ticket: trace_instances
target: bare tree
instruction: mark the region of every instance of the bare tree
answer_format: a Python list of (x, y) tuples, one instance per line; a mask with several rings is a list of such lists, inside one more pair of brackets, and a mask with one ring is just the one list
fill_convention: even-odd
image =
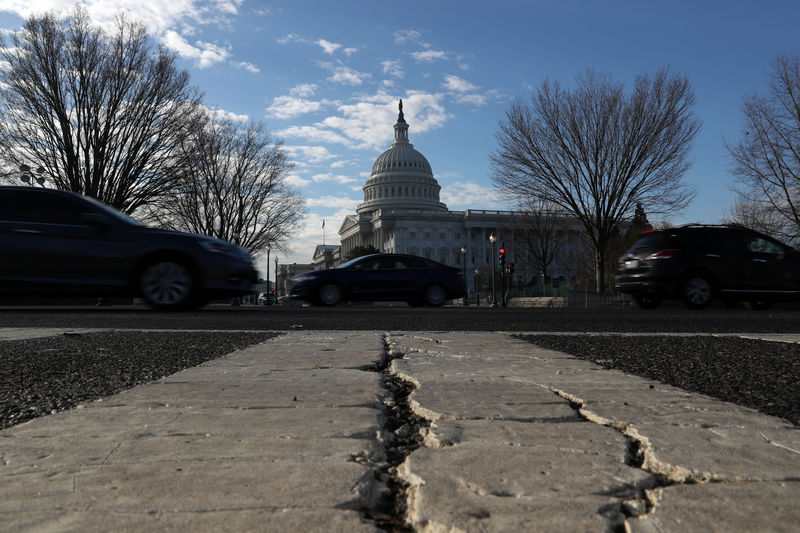
[(535, 275), (541, 275), (545, 280), (549, 278), (551, 265), (560, 258), (560, 254), (566, 245), (566, 241), (557, 237), (557, 231), (564, 230), (563, 224), (565, 216), (562, 210), (552, 204), (536, 199), (527, 199), (526, 203), (520, 205), (521, 217), (521, 229), (518, 233), (520, 240), (518, 244), (520, 248), (518, 257), (526, 265), (531, 267)]
[(152, 45), (142, 25), (118, 16), (112, 36), (93, 25), (84, 9), (77, 6), (64, 20), (52, 14), (31, 17), (21, 30), (0, 42), (0, 61), (7, 63), (0, 71), (0, 142), (14, 167), (25, 165), (43, 168), (46, 179), (53, 186), (91, 196), (129, 214), (169, 190), (180, 170), (177, 150), (183, 137), (194, 128), (200, 108), (200, 94), (189, 86), (189, 73), (175, 69), (175, 55)]
[(638, 201), (651, 213), (673, 213), (685, 207), (694, 196), (695, 190), (681, 181), (690, 164), (687, 159), (693, 140), (700, 126), (692, 111), (695, 96), (686, 77), (671, 75), (665, 68), (652, 77), (645, 75), (637, 76), (630, 96), (625, 95), (623, 86), (603, 75), (588, 71), (577, 79), (577, 87), (572, 91), (563, 90), (557, 82), (544, 81), (528, 103), (517, 100), (507, 112), (496, 135), (500, 148), (492, 155), (493, 181), (502, 194), (513, 199), (534, 198), (553, 203), (577, 218), (583, 226), (594, 250), (598, 291), (605, 292), (607, 247), (610, 239), (617, 233), (620, 221), (631, 216)]
[(282, 148), (282, 143), (273, 143), (270, 133), (261, 122), (244, 124), (212, 115), (205, 125), (186, 138), (181, 147), (185, 172), (165, 204), (151, 211), (150, 216), (162, 227), (209, 235), (238, 244), (253, 254), (260, 252), (268, 243), (272, 248), (285, 249), (298, 221), (305, 215), (304, 201), (285, 179), (293, 167)]
[(733, 214), (735, 220), (793, 242), (800, 241), (800, 56), (779, 55), (774, 62), (768, 94), (764, 95), (753, 94), (744, 99), (743, 113), (745, 121), (743, 137), (736, 145), (726, 145), (733, 160), (739, 198)]
[(751, 228), (766, 234), (793, 244), (797, 244), (799, 238), (790, 231), (791, 226), (785, 217), (762, 198), (754, 199), (740, 193), (731, 209), (731, 213), (724, 218), (725, 223), (736, 224)]

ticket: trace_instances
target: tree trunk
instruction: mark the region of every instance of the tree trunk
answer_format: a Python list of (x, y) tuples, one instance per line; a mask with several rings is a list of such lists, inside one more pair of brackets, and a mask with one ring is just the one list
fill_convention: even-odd
[(604, 247), (602, 249), (598, 248), (596, 252), (595, 259), (596, 286), (598, 294), (604, 294), (606, 291), (606, 272), (605, 257), (606, 253)]

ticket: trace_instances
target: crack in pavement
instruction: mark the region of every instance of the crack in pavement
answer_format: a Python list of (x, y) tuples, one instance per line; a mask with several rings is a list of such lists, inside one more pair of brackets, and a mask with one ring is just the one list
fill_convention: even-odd
[[(610, 530), (615, 533), (630, 532), (627, 522), (628, 518), (644, 518), (653, 514), (664, 494), (664, 489), (678, 485), (697, 485), (711, 483), (740, 483), (769, 482), (770, 480), (727, 478), (708, 472), (697, 472), (687, 468), (662, 461), (657, 456), (649, 439), (632, 426), (623, 422), (601, 416), (586, 407), (586, 401), (561, 389), (539, 384), (569, 402), (572, 408), (586, 421), (615, 429), (629, 440), (629, 446), (624, 463), (633, 468), (639, 468), (652, 476), (636, 484), (628, 484), (608, 494), (620, 498), (620, 502), (602, 508), (598, 511), (610, 520)], [(761, 433), (762, 438), (770, 444), (787, 450), (794, 453), (800, 452), (773, 441)], [(792, 479), (784, 479), (783, 481), (795, 481)]]
[(406, 519), (410, 487), (409, 481), (398, 473), (398, 469), (412, 452), (425, 444), (430, 422), (416, 412), (409, 398), (411, 394), (419, 385), (415, 379), (399, 374), (393, 364), (394, 360), (403, 358), (405, 354), (397, 350), (390, 341), (388, 334), (383, 335), (384, 350), (380, 362), (371, 367), (363, 367), (362, 370), (378, 372), (383, 376), (383, 386), (391, 393), (383, 398), (384, 423), (378, 437), (385, 450), (385, 460), (377, 463), (363, 457), (353, 457), (354, 462), (371, 463), (373, 468), (372, 479), (362, 491), (370, 493), (365, 499), (367, 503), (363, 511), (364, 518), (371, 521), (380, 529), (394, 533), (408, 533), (415, 530)]
[[(392, 392), (383, 404), (386, 415), (395, 419), (385, 423), (380, 434), (393, 464), (376, 465), (376, 475), (395, 485), (381, 507), (370, 510), (376, 515), (392, 517), (380, 528), (389, 531), (480, 530), (516, 521), (516, 526), (524, 526), (526, 518), (514, 518), (514, 513), (535, 510), (556, 529), (566, 522), (613, 533), (644, 530), (662, 522), (668, 523), (697, 497), (715, 495), (725, 484), (738, 484), (745, 491), (772, 490), (767, 483), (799, 481), (777, 471), (766, 477), (731, 464), (736, 458), (718, 464), (714, 456), (726, 447), (714, 447), (697, 461), (687, 459), (687, 452), (662, 435), (670, 427), (638, 425), (634, 406), (607, 412), (606, 407), (615, 403), (613, 390), (608, 405), (579, 397), (594, 394), (580, 388), (571, 394), (572, 383), (561, 376), (556, 383), (539, 373), (528, 371), (531, 360), (541, 361), (556, 375), (579, 373), (581, 369), (563, 370), (562, 362), (507, 350), (484, 352), (484, 345), (472, 346), (446, 338), (388, 332), (384, 337), (385, 352), (377, 371), (383, 374), (385, 387)], [(577, 464), (589, 466), (584, 477), (557, 455), (560, 449), (557, 424), (564, 424), (568, 442), (597, 442), (575, 451)], [(483, 457), (471, 456), (478, 451), (493, 454), (488, 445), (531, 446), (533, 458), (526, 458), (524, 450), (508, 452), (509, 447), (497, 448), (501, 455), (476, 469), (481, 475), (472, 475), (472, 465)], [(793, 441), (782, 439), (765, 428), (759, 440), (792, 454), (800, 453)], [(695, 425), (725, 439), (726, 430), (715, 431), (716, 422), (702, 416)], [(564, 511), (564, 505), (580, 508), (580, 519)], [(554, 513), (542, 511), (541, 501), (553, 506)], [(580, 459), (588, 455), (601, 455), (603, 459)], [(549, 477), (553, 472), (566, 474), (565, 478)], [(538, 467), (524, 461), (543, 460)], [(489, 402), (480, 394), (493, 393)], [(443, 461), (445, 468), (430, 470)], [(444, 455), (435, 450), (450, 448)], [(462, 478), (459, 468), (468, 470)], [(464, 496), (455, 501), (452, 494)]]
[(686, 468), (661, 461), (656, 457), (650, 440), (630, 425), (603, 417), (586, 408), (586, 401), (561, 389), (544, 385), (540, 385), (568, 402), (578, 415), (588, 422), (612, 428), (625, 436), (628, 441), (628, 448), (625, 459), (625, 464), (633, 468), (640, 469), (652, 475), (639, 483), (629, 484), (607, 494), (621, 500), (601, 508), (597, 511), (608, 519), (610, 531), (614, 533), (624, 533), (629, 531), (626, 521), (630, 518), (641, 518), (652, 514), (663, 494), (663, 488), (679, 484), (695, 484), (708, 482), (714, 480), (714, 476), (708, 473), (697, 474)]

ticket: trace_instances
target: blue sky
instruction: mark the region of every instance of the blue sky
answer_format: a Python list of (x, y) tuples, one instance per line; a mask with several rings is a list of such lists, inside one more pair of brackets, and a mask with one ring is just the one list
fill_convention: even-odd
[[(469, 1), (291, 1), (259, 2), (247, 0), (90, 0), (84, 3), (95, 22), (106, 24), (120, 11), (144, 22), (155, 39), (178, 52), (194, 83), (205, 93), (206, 104), (238, 118), (264, 120), (276, 137), (282, 138), (296, 166), (290, 178), (308, 202), (309, 215), (296, 232), (289, 252), (279, 252), (280, 262), (309, 262), (315, 245), (323, 241), (322, 219), (327, 243), (338, 243), (337, 231), (345, 214), (354, 213), (375, 158), (391, 144), (398, 99), (403, 98), (411, 143), (427, 157), (442, 188), (441, 199), (452, 209), (495, 209), (508, 207), (496, 196), (491, 184), (489, 156), (496, 149), (495, 132), (509, 105), (517, 97), (527, 97), (546, 78), (569, 86), (587, 67), (607, 73), (629, 86), (638, 73), (653, 73), (665, 66), (688, 77), (695, 88), (696, 114), (704, 125), (693, 146), (693, 166), (684, 178), (699, 189), (693, 205), (670, 222), (716, 222), (727, 213), (732, 202), (730, 164), (722, 141), (739, 139), (742, 122), (741, 108), (744, 95), (765, 90), (772, 61), (778, 53), (800, 54), (797, 25), (800, 20), (800, 2), (779, 0), (749, 1), (658, 1), (578, 0), (473, 2)], [(52, 10), (64, 13), (75, 1), (4, 0), (0, 9), (0, 29), (15, 30), (30, 13)]]

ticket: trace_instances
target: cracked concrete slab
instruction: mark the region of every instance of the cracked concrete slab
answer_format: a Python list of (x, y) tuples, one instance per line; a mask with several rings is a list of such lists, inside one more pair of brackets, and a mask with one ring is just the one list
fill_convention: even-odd
[(800, 506), (785, 504), (791, 501), (797, 501), (800, 480), (784, 482), (717, 483), (698, 485), (680, 485), (658, 490), (654, 496), (657, 501), (655, 510), (647, 515), (629, 520), (627, 524), (631, 533), (669, 533), (679, 531), (696, 531), (698, 524), (710, 525), (705, 531), (769, 531), (773, 533), (796, 533), (800, 524)]
[[(641, 531), (709, 530), (753, 531), (734, 520), (719, 521), (711, 511), (685, 516), (680, 511), (693, 503), (681, 494), (693, 487), (694, 502), (708, 501), (708, 509), (736, 506), (735, 512), (763, 516), (763, 498), (749, 499), (743, 487), (757, 479), (774, 494), (770, 510), (790, 518), (776, 518), (779, 527), (795, 518), (794, 504), (800, 493), (800, 463), (797, 459), (800, 432), (783, 420), (631, 375), (496, 334), (458, 333), (399, 333), (388, 337), (393, 350), (406, 356), (393, 362), (393, 369), (417, 385), (409, 401), (418, 413), (431, 421), (425, 441), (428, 447), (411, 453), (399, 471), (410, 485), (409, 521), (420, 531), (515, 531), (535, 523), (537, 529), (603, 531), (635, 526)], [(542, 504), (553, 497), (570, 508), (563, 515), (556, 505)], [(718, 488), (742, 485), (725, 497)], [(573, 416), (551, 416), (571, 409)], [(663, 524), (657, 517), (664, 508)], [(448, 402), (447, 390), (454, 392)]]
[(361, 510), (375, 498), (373, 462), (383, 460), (384, 451), (378, 435), (383, 424), (381, 375), (361, 368), (374, 366), (384, 353), (381, 333), (329, 334), (297, 331), (80, 408), (37, 419), (0, 431), (0, 529), (4, 531), (46, 530), (125, 531), (163, 529), (182, 531), (229, 530), (375, 531), (374, 525), (364, 521)]
[[(0, 531), (119, 531), (164, 530), (377, 531), (382, 524), (375, 518), (392, 470), (384, 462), (397, 435), (410, 431), (401, 419), (394, 434), (386, 429), (386, 408), (396, 400), (384, 381), (388, 376), (411, 388), (407, 406), (427, 422), (418, 426), (421, 447), (410, 447), (395, 472), (403, 486), (405, 519), (414, 531), (632, 531), (645, 533), (675, 531), (794, 531), (800, 520), (796, 505), (800, 490), (800, 431), (782, 420), (544, 349), (501, 333), (306, 332), (297, 331), (97, 402), (0, 431)], [(384, 359), (386, 347), (395, 357)]]

